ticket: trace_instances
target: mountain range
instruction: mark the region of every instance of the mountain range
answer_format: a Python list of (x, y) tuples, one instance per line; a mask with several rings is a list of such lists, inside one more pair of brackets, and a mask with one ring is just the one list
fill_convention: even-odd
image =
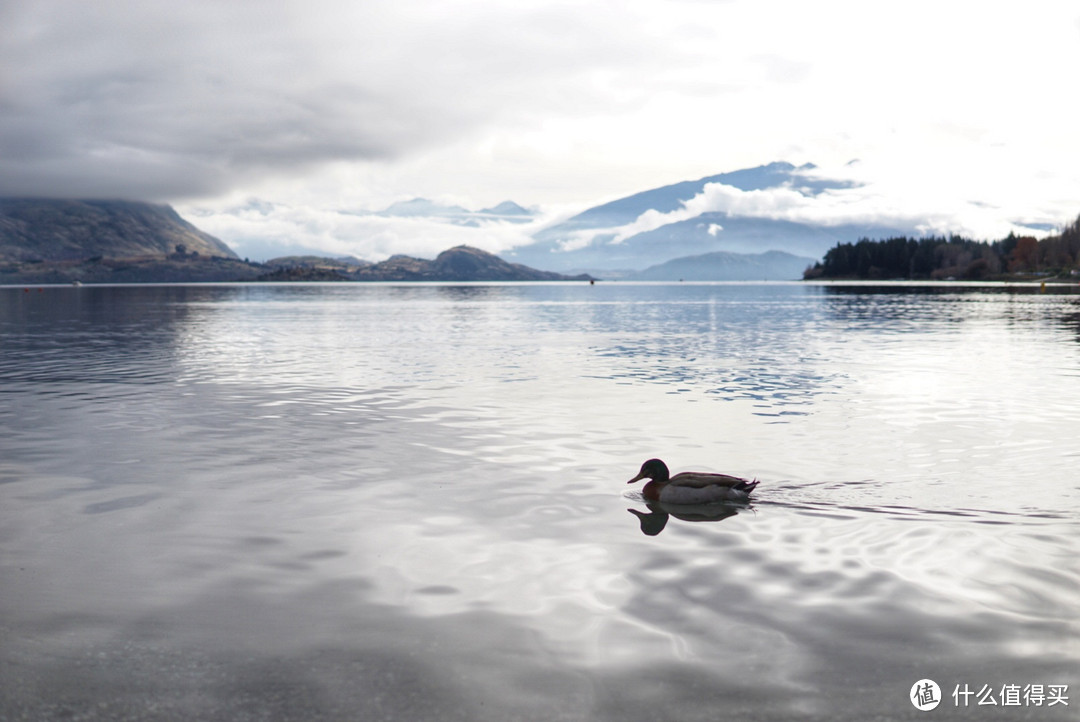
[[(417, 198), (392, 204), (381, 211), (337, 211), (346, 215), (427, 220), (447, 225), (490, 228), (513, 223), (529, 240), (499, 254), (508, 267), (539, 269), (566, 275), (587, 273), (595, 277), (658, 280), (729, 280), (796, 279), (831, 248), (863, 238), (923, 237), (916, 220), (897, 221), (892, 224), (843, 222), (817, 211), (858, 202), (858, 183), (823, 176), (814, 166), (777, 162), (653, 188), (592, 207), (571, 217), (544, 226), (538, 213), (510, 200), (478, 210)], [(169, 206), (123, 201), (0, 199), (0, 262), (73, 262), (80, 258), (169, 258), (170, 262), (210, 258), (239, 261), (230, 247), (186, 222)], [(382, 264), (355, 264), (381, 267), (377, 272), (431, 278), (438, 274), (430, 268), (420, 271), (398, 257), (382, 263), (397, 264), (397, 272)], [(311, 254), (311, 250), (299, 245), (288, 252)], [(294, 276), (314, 272), (303, 267), (289, 272)], [(261, 209), (262, 216), (274, 210), (269, 206)]]
[[(709, 209), (708, 193), (719, 189), (736, 196), (743, 192), (783, 190), (809, 200), (823, 193), (841, 191), (857, 186), (851, 181), (815, 177), (813, 164), (797, 166), (782, 161), (663, 186), (592, 207), (566, 220), (543, 229), (533, 235), (534, 241), (503, 254), (509, 260), (559, 271), (582, 269), (603, 277), (605, 271), (640, 269), (678, 258), (720, 252), (731, 254), (760, 254), (767, 251), (781, 251), (803, 258), (817, 259), (838, 242), (849, 242), (864, 237), (918, 236), (922, 234), (912, 226), (846, 223), (837, 225), (804, 223), (774, 218)], [(769, 263), (769, 259), (758, 259), (758, 263)]]
[(487, 222), (498, 221), (516, 223), (525, 223), (534, 219), (534, 213), (512, 201), (504, 201), (493, 207), (473, 211), (458, 205), (443, 205), (422, 197), (392, 204), (385, 209), (371, 214), (386, 217), (403, 217), (435, 219), (461, 226), (478, 227)]
[[(464, 245), (448, 249), (432, 260), (397, 255), (375, 265), (350, 257), (334, 259), (315, 256), (287, 258), (264, 264), (242, 260), (225, 244), (183, 220), (170, 206), (128, 201), (96, 201), (52, 199), (0, 198), (0, 283), (109, 283), (233, 281), (521, 281), (590, 280), (587, 276), (574, 277), (510, 263), (493, 254)], [(514, 213), (516, 207), (498, 206), (505, 213)]]
[(552, 272), (533, 269), (520, 264), (509, 263), (495, 255), (469, 246), (458, 246), (442, 252), (433, 260), (420, 259), (403, 255), (397, 255), (379, 263), (362, 266), (355, 271), (352, 278), (363, 281), (430, 281), (447, 282), (470, 281), (522, 281), (591, 280), (587, 275), (571, 277)]

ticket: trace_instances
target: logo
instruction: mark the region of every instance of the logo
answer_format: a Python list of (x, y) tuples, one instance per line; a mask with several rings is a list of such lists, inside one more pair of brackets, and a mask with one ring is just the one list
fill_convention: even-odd
[(934, 709), (941, 703), (941, 691), (939, 685), (931, 679), (921, 679), (912, 686), (909, 697), (914, 707), (921, 711), (929, 711)]

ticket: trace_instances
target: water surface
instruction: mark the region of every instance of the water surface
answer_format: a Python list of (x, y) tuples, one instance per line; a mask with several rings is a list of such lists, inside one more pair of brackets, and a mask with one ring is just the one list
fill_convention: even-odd
[[(294, 285), (0, 289), (0, 719), (398, 719), (525, 720), (922, 719), (907, 697), (915, 680), (934, 678), (946, 698), (932, 714), (942, 718), (1075, 719), (1076, 705), (958, 706), (950, 695), (957, 686), (1069, 685), (1070, 697), (1080, 692), (1079, 561), (1080, 296), (1070, 287), (1042, 294), (1031, 288), (623, 283), (588, 285)], [(653, 455), (680, 469), (721, 471), (762, 480), (753, 505), (671, 515), (648, 508), (625, 482)]]

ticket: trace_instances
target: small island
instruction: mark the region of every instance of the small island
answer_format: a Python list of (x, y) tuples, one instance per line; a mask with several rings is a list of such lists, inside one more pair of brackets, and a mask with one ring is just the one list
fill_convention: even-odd
[(275, 269), (252, 279), (258, 281), (309, 281), (446, 282), (511, 281), (588, 281), (593, 279), (586, 274), (570, 276), (535, 269), (519, 264), (509, 263), (495, 255), (473, 247), (461, 245), (442, 252), (433, 260), (397, 255), (378, 263), (367, 263), (354, 258), (336, 259), (313, 256), (288, 257), (270, 260), (263, 265)]

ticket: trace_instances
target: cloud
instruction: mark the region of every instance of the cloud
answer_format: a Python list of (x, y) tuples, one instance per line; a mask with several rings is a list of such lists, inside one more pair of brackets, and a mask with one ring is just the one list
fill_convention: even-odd
[(124, 0), (78, 3), (61, 0), (10, 0), (0, 13), (0, 195), (117, 196), (159, 200), (213, 196), (277, 175), (299, 174), (331, 161), (385, 161), (413, 154), (474, 134), (492, 123), (527, 123), (539, 99), (548, 114), (619, 102), (592, 87), (591, 73), (614, 64), (623, 69), (636, 66), (634, 33), (604, 34), (600, 18), (564, 7), (554, 10), (544, 3), (523, 3), (511, 11), (494, 2), (452, 3), (367, 0), (363, 3), (189, 0), (183, 3)]
[(223, 240), (240, 256), (262, 261), (276, 256), (302, 254), (333, 255), (352, 255), (375, 263), (397, 253), (430, 258), (453, 246), (470, 245), (494, 253), (531, 242), (530, 234), (551, 221), (551, 216), (541, 216), (527, 223), (499, 220), (478, 221), (475, 226), (463, 226), (440, 217), (412, 217), (359, 213), (308, 205), (296, 205), (251, 198), (239, 203), (221, 207), (194, 204), (178, 206), (179, 212), (201, 229)]
[[(706, 183), (701, 192), (681, 203), (679, 208), (665, 213), (650, 209), (641, 214), (632, 222), (619, 226), (576, 231), (561, 245), (561, 250), (575, 250), (597, 242), (619, 244), (636, 235), (708, 214), (723, 214), (730, 217), (777, 220), (825, 227), (847, 225), (912, 228), (926, 235), (956, 233), (979, 239), (998, 239), (1012, 232), (1046, 236), (1048, 231), (1021, 226), (1019, 218), (1010, 219), (997, 205), (975, 202), (958, 203), (951, 199), (935, 198), (933, 184), (916, 198), (907, 197), (901, 189), (887, 187), (865, 179), (857, 180), (859, 164), (848, 164), (845, 170), (857, 172), (848, 179), (852, 187), (833, 188), (816, 194), (805, 193), (790, 185), (757, 190), (746, 190), (720, 183)], [(707, 231), (713, 237), (722, 231), (722, 226), (711, 222)], [(829, 178), (818, 169), (810, 172), (821, 178)], [(831, 180), (845, 180), (834, 175)]]
[(327, 58), (302, 23), (296, 24), (290, 7), (279, 3), (182, 3), (167, 11), (158, 3), (73, 3), (44, 1), (31, 4), (16, 2), (0, 20), (7, 25), (0, 60), (5, 67), (24, 69), (5, 76), (0, 141), (3, 157), (0, 193), (59, 195), (115, 195), (162, 198), (218, 193), (266, 174), (295, 171), (336, 158), (389, 158), (415, 145), (434, 141), (466, 121), (449, 108), (427, 109), (406, 84), (396, 93), (367, 78), (374, 77), (371, 54), (358, 54), (355, 79), (347, 77), (345, 64), (322, 69)]

